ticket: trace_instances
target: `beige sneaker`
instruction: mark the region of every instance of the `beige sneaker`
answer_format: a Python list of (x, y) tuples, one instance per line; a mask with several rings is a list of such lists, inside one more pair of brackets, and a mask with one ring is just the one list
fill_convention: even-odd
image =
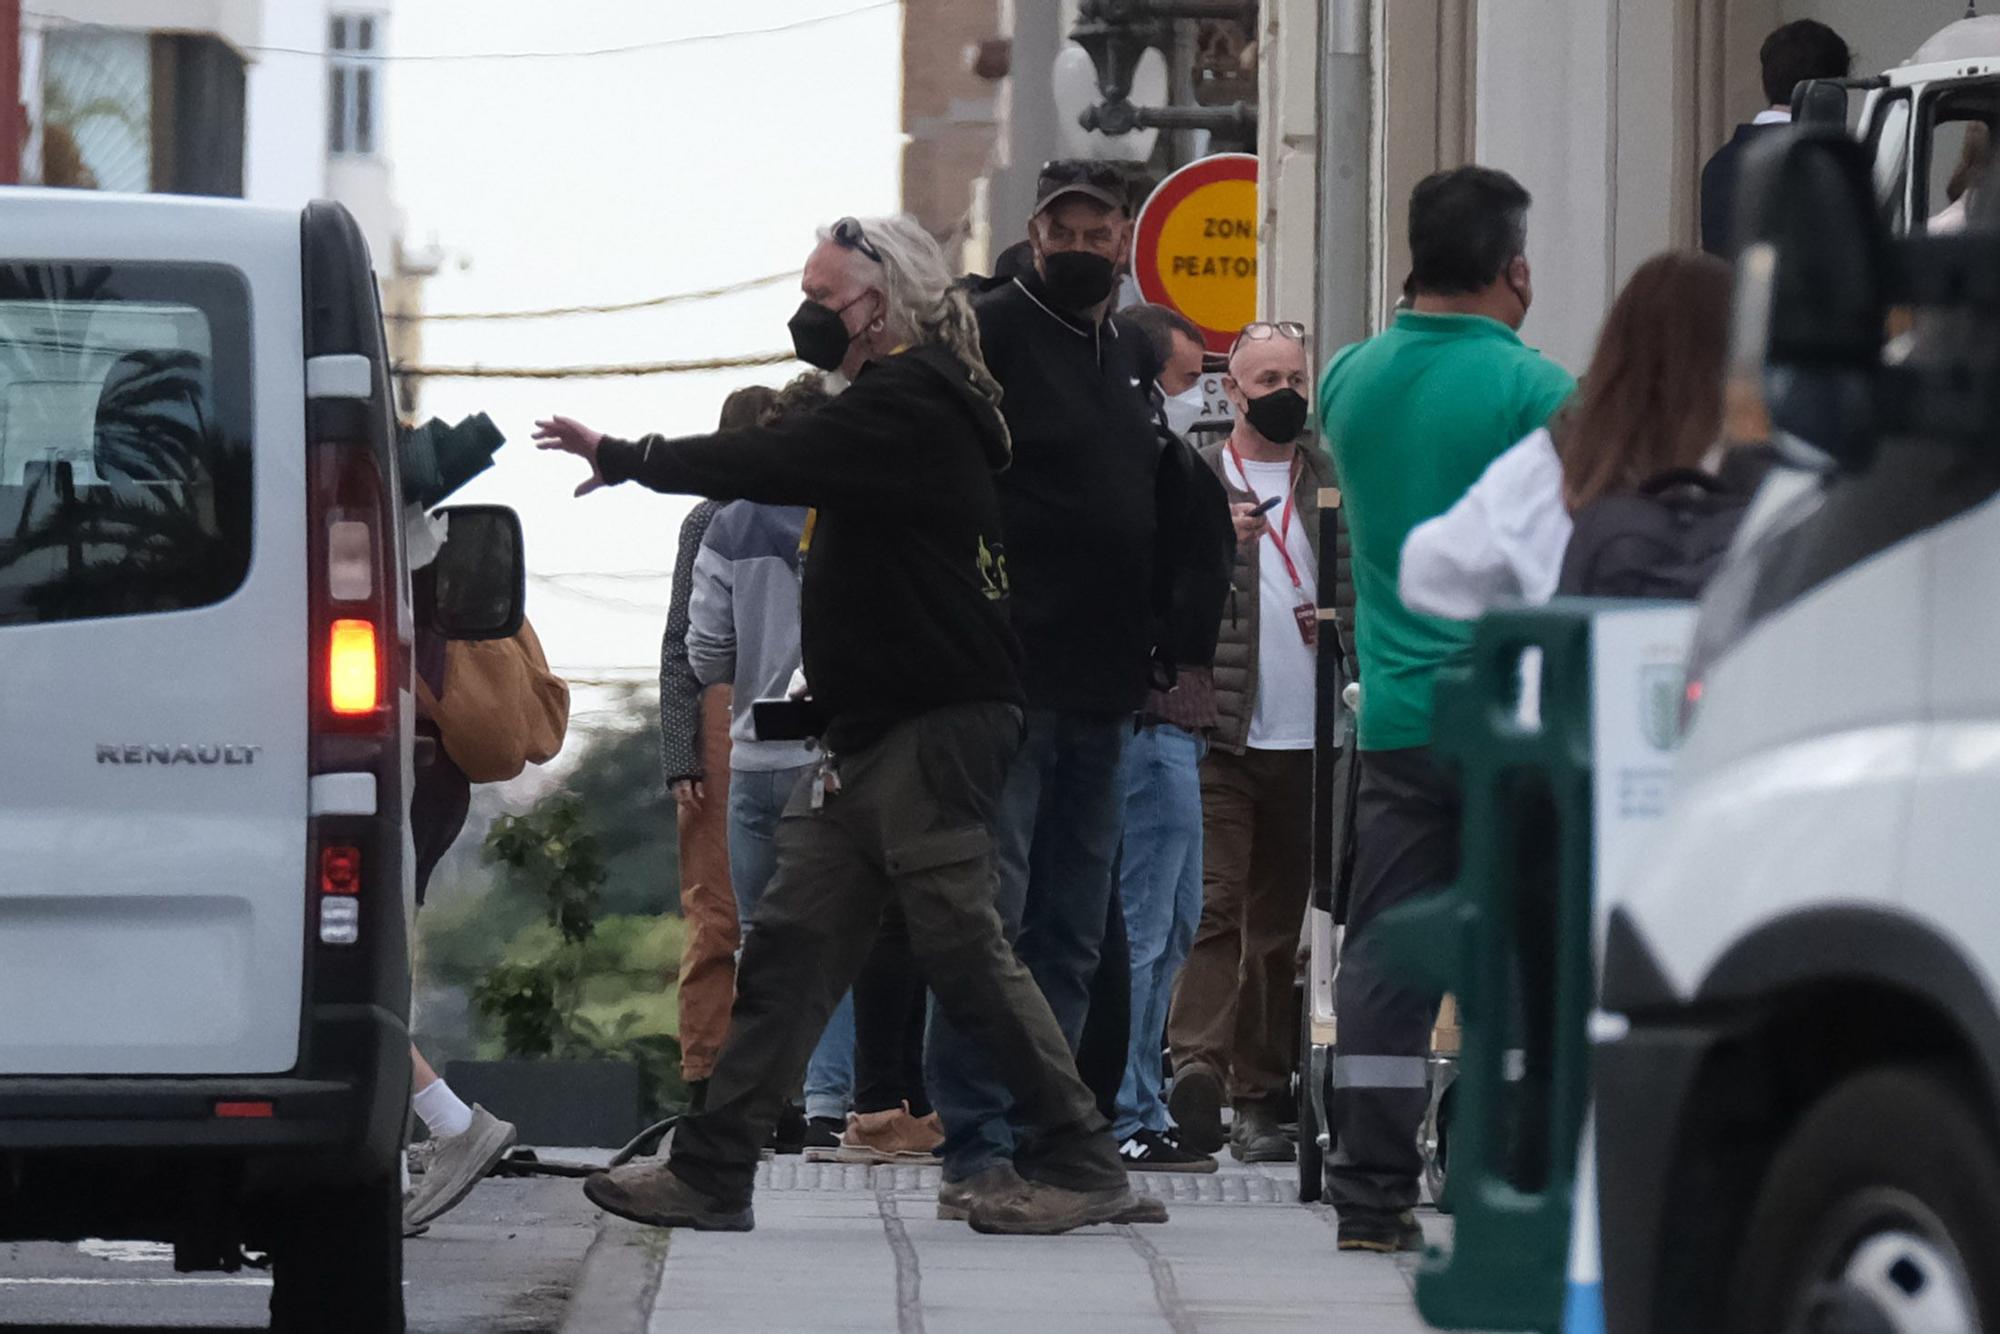
[(481, 1106), (474, 1104), (472, 1125), (464, 1132), (440, 1141), (419, 1184), (415, 1186), (403, 1209), (406, 1235), (458, 1205), (487, 1176), (518, 1138), (513, 1124), (495, 1118)]
[(939, 1161), (937, 1151), (945, 1141), (942, 1126), (935, 1113), (920, 1119), (911, 1114), (907, 1101), (898, 1108), (863, 1114), (850, 1113), (839, 1144), (830, 1149), (807, 1151), (810, 1159), (866, 1164), (936, 1165)]

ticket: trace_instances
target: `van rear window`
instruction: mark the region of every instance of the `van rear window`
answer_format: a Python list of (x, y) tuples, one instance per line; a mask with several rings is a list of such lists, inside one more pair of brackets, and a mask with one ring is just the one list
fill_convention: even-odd
[(0, 626), (168, 612), (219, 603), (242, 584), (252, 555), (250, 298), (241, 275), (221, 265), (0, 263)]

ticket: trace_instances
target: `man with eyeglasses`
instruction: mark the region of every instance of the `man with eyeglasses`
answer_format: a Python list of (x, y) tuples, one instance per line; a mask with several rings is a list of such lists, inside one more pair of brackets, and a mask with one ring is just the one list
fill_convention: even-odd
[(1235, 1109), (1228, 1142), (1233, 1156), (1248, 1163), (1291, 1161), (1297, 1150), (1281, 1128), (1279, 1105), (1288, 1090), (1295, 1036), (1290, 1016), (1298, 936), (1310, 886), (1314, 657), (1317, 636), (1318, 494), (1329, 472), (1318, 452), (1298, 447), (1311, 413), (1304, 326), (1293, 322), (1256, 322), (1243, 329), (1231, 350), (1223, 386), (1235, 411), (1229, 437), (1201, 451), (1226, 488), (1238, 539), (1229, 600), (1222, 614), (1213, 674), (1217, 720), (1201, 770), (1204, 907), (1169, 1013), (1168, 1032), (1175, 1075), (1169, 1105), (1186, 1149), (1211, 1153), (1222, 1147), (1221, 1107)]
[(1321, 377), (1318, 399), (1323, 434), (1334, 453), (1353, 556), (1361, 691), (1355, 857), (1336, 1002), (1340, 1023), (1331, 1118), (1339, 1140), (1327, 1181), (1342, 1250), (1415, 1251), (1424, 1241), (1413, 1215), (1421, 1167), (1415, 1135), (1426, 1106), (1426, 1053), (1440, 998), (1388, 974), (1376, 958), (1372, 922), (1390, 906), (1446, 887), (1457, 874), (1460, 799), (1456, 782), (1432, 755), (1432, 691), (1439, 668), (1470, 650), (1471, 626), (1417, 614), (1402, 604), (1398, 589), (1400, 553), (1410, 529), (1454, 505), (1496, 457), (1549, 420), (1574, 390), (1571, 375), (1524, 344), (1518, 334), (1534, 295), (1525, 248), (1529, 193), (1504, 172), (1471, 166), (1434, 174), (1416, 185), (1409, 206), (1412, 302), (1383, 333), (1339, 352)]
[[(1028, 734), (1003, 791), (999, 820), (1001, 874), (997, 907), (1074, 1051), (1080, 1042), (1105, 941), (1122, 822), (1121, 759), (1148, 690), (1154, 631), (1155, 484), (1162, 452), (1154, 394), (1159, 368), (1147, 337), (1110, 311), (1131, 237), (1126, 185), (1115, 167), (1103, 163), (1051, 162), (1042, 171), (1028, 233), (1033, 267), (981, 293), (975, 303), (984, 355), (1004, 393), (1001, 405), (1013, 443), (1012, 466), (999, 478), (1012, 586), (1013, 625), (1022, 642)], [(1016, 1141), (1006, 1094), (981, 1053), (948, 1023), (933, 1024), (928, 1064), (932, 1098), (946, 1128), (941, 1213), (1013, 1188)]]

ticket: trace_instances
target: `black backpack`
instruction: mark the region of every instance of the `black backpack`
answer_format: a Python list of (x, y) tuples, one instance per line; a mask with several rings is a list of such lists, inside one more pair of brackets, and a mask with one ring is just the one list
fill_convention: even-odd
[(1752, 488), (1731, 486), (1709, 474), (1693, 470), (1673, 470), (1650, 479), (1634, 494), (1609, 495), (1581, 508), (1574, 516), (1574, 529), (1562, 566), (1557, 593), (1576, 596), (1696, 600), (1720, 565), (1748, 505)]

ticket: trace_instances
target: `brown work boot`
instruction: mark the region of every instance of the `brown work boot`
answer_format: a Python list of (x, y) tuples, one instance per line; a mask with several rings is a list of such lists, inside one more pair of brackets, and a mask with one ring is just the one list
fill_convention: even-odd
[[(1052, 1235), (1091, 1225), (1124, 1221), (1134, 1213), (1139, 1200), (1127, 1185), (1095, 1190), (1074, 1190), (1040, 1182), (1029, 1182), (1012, 1195), (984, 1198), (973, 1205), (969, 1221), (974, 1230), (989, 1234)], [(1134, 1217), (1129, 1221), (1153, 1221)]]
[(1026, 1186), (1010, 1162), (1002, 1161), (960, 1181), (946, 1181), (941, 1184), (938, 1194), (937, 1217), (943, 1221), (967, 1221), (977, 1203), (990, 1198), (1004, 1198), (1023, 1190)]
[(1233, 1157), (1245, 1164), (1294, 1162), (1297, 1155), (1296, 1147), (1269, 1112), (1260, 1107), (1238, 1107), (1232, 1126), (1229, 1148)]
[(703, 1195), (674, 1174), (663, 1160), (649, 1159), (591, 1176), (584, 1184), (585, 1195), (601, 1209), (625, 1219), (662, 1227), (677, 1227), (706, 1231), (751, 1231), (755, 1225), (753, 1211), (749, 1204), (734, 1210)]
[(935, 1114), (920, 1119), (912, 1115), (905, 1101), (899, 1108), (862, 1114), (850, 1113), (840, 1143), (831, 1151), (809, 1151), (807, 1156), (849, 1163), (929, 1165), (938, 1163), (937, 1151), (944, 1141), (942, 1126)]

